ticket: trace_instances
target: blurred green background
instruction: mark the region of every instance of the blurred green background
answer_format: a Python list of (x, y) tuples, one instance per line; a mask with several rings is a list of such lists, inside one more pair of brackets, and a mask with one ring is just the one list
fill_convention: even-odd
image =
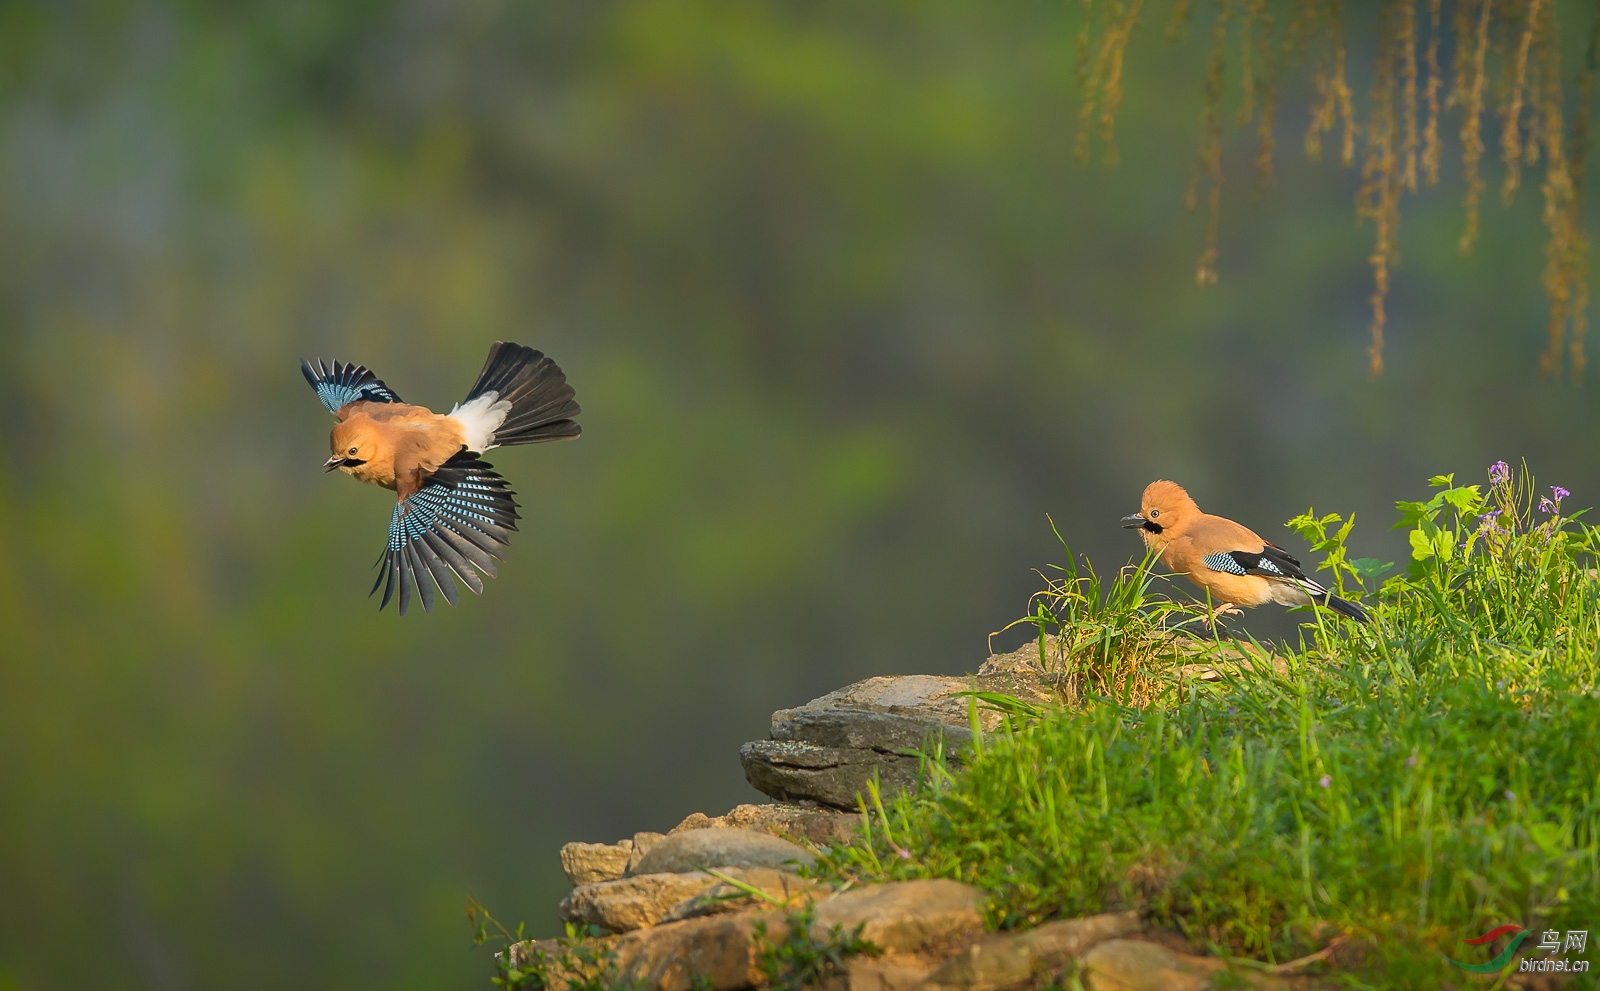
[[(1104, 571), (1137, 549), (1116, 523), (1157, 475), (1268, 535), (1306, 507), (1358, 511), (1355, 552), (1399, 559), (1391, 504), (1421, 494), (1427, 475), (1520, 458), (1586, 506), (1600, 490), (1593, 391), (1535, 381), (1545, 316), (1537, 189), (1506, 211), (1490, 197), (1477, 253), (1458, 258), (1460, 166), (1447, 165), (1444, 186), (1406, 203), (1384, 378), (1365, 377), (1369, 232), (1351, 222), (1356, 174), (1299, 155), (1309, 84), (1295, 73), (1281, 95), (1277, 186), (1252, 192), (1249, 137), (1228, 139), (1220, 288), (1193, 287), (1205, 219), (1182, 208), (1199, 113), (1204, 44), (1167, 45), (1153, 10), (1130, 49), (1119, 169), (1074, 166), (1076, 4), (519, 2), (507, 0), (120, 4), (0, 4), (0, 989), (484, 988), (488, 953), (469, 947), (465, 895), (544, 936), (555, 931), (561, 841), (613, 839), (756, 798), (741, 777), (736, 746), (764, 734), (768, 712), (875, 673), (971, 671), (1038, 582), (1029, 570), (1062, 558), (1045, 516)], [(460, 398), (496, 338), (542, 347), (565, 367), (585, 409), (580, 442), (495, 452), (527, 515), (499, 579), (458, 609), (400, 618), (365, 598), (391, 497), (320, 470), (331, 420), (298, 374), (300, 355), (366, 362), (408, 400), (438, 407)], [(1582, 43), (1582, 5), (1565, 3), (1569, 67)], [(1247, 628), (1280, 636), (1294, 619), (1262, 611)], [(1361, 93), (1370, 43), (1356, 43), (1353, 73)]]

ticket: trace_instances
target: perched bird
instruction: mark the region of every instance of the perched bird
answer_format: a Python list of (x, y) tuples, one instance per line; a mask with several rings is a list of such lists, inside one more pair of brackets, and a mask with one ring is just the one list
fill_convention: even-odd
[(1208, 591), (1216, 604), (1213, 614), (1240, 613), (1236, 606), (1255, 607), (1270, 601), (1285, 605), (1300, 605), (1317, 602), (1361, 623), (1368, 621), (1367, 613), (1358, 605), (1336, 596), (1303, 573), (1300, 562), (1276, 545), (1266, 541), (1247, 528), (1228, 519), (1203, 513), (1184, 489), (1172, 481), (1157, 480), (1144, 489), (1140, 512), (1123, 517), (1123, 528), (1138, 528), (1147, 548), (1159, 552), (1162, 566), (1181, 574)]
[(302, 371), (324, 405), (339, 419), (330, 437), (332, 455), (323, 466), (395, 491), (398, 497), (389, 528), (388, 543), (377, 564), (383, 565), (369, 595), (384, 587), (380, 611), (398, 591), (398, 610), (404, 616), (414, 593), (430, 612), (438, 589), (452, 606), (458, 602), (457, 577), (476, 594), (484, 589), (479, 573), (492, 577), (518, 516), (513, 490), (480, 455), (495, 447), (577, 438), (582, 430), (574, 418), (581, 410), (561, 369), (540, 351), (513, 343), (495, 342), (482, 371), (463, 401), (445, 415), (402, 402), (398, 395), (364, 366), (334, 362), (331, 367), (302, 361)]

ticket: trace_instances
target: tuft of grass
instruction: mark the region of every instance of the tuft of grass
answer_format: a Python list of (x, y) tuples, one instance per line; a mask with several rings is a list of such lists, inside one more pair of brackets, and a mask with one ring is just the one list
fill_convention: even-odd
[[(1071, 707), (1011, 721), (980, 741), (961, 771), (934, 759), (920, 793), (885, 801), (874, 790), (863, 803), (866, 827), (851, 845), (831, 848), (818, 873), (853, 880), (948, 877), (977, 884), (990, 892), (995, 926), (1026, 927), (1050, 919), (1131, 906), (1226, 954), (1275, 963), (1311, 953), (1338, 937), (1365, 947), (1357, 971), (1376, 985), (1442, 989), (1461, 979), (1445, 955), (1462, 956), (1461, 939), (1510, 920), (1532, 929), (1591, 930), (1600, 917), (1600, 530), (1564, 513), (1559, 487), (1540, 497), (1525, 473), (1494, 466), (1488, 486), (1435, 477), (1431, 498), (1398, 504), (1413, 560), (1366, 598), (1374, 621), (1364, 627), (1313, 611), (1297, 645), (1276, 645), (1284, 664), (1233, 669), (1217, 684), (1151, 687), (1145, 705), (1134, 691), (1080, 693)], [(1087, 685), (1120, 684), (1095, 664), (1132, 665), (1094, 636), (1071, 640), (1072, 623), (1088, 620), (1103, 630), (1145, 631), (1141, 616), (1068, 611), (1069, 641), (1089, 650), (1061, 659), (1079, 668)], [(1377, 562), (1346, 559), (1349, 525), (1340, 517), (1297, 517), (1297, 527), (1321, 527), (1320, 546), (1341, 582), (1376, 586)], [(1111, 610), (1150, 610), (1148, 590), (1114, 601)]]
[(881, 949), (861, 936), (862, 925), (847, 934), (841, 925), (835, 925), (819, 939), (812, 934), (815, 917), (815, 906), (808, 902), (796, 910), (786, 913), (786, 932), (782, 940), (771, 940), (764, 920), (755, 924), (759, 966), (765, 978), (764, 987), (773, 991), (802, 991), (807, 988), (820, 988), (844, 963), (848, 957), (861, 954), (877, 955)]
[(525, 942), (524, 926), (519, 923), (514, 934), (494, 918), (480, 902), (469, 896), (466, 909), (468, 920), (473, 927), (473, 943), (478, 946), (494, 938), (501, 946), (495, 957), (495, 971), (490, 984), (506, 991), (534, 991), (559, 986), (569, 991), (644, 991), (648, 981), (622, 978), (617, 970), (614, 949), (598, 941), (607, 934), (598, 927), (566, 925), (565, 935), (557, 940), (558, 949), (553, 953), (540, 948), (519, 952), (519, 945)]
[[(1123, 704), (1144, 705), (1161, 693), (1166, 671), (1182, 660), (1181, 648), (1170, 632), (1193, 622), (1201, 615), (1190, 606), (1153, 593), (1155, 556), (1148, 556), (1141, 563), (1120, 568), (1109, 580), (1100, 576), (1086, 559), (1080, 563), (1051, 520), (1051, 527), (1066, 553), (1067, 565), (1051, 565), (1041, 574), (1046, 586), (1029, 598), (1029, 614), (1002, 628), (1001, 633), (1023, 624), (1038, 628), (1039, 667), (1050, 677), (1062, 701), (1073, 706), (1094, 698), (1112, 698)], [(1003, 704), (999, 700), (985, 699), (991, 705)]]

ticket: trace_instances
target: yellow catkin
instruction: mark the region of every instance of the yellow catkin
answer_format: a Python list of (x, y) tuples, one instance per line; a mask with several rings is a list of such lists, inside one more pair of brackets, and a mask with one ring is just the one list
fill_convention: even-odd
[[(1574, 120), (1571, 157), (1572, 161), (1571, 176), (1575, 203), (1581, 204), (1584, 191), (1584, 181), (1590, 137), (1589, 133), (1593, 83), (1594, 77), (1600, 58), (1600, 4), (1595, 4), (1584, 62), (1579, 75), (1579, 102)], [(1554, 85), (1558, 85), (1559, 73), (1552, 72), (1547, 75), (1546, 87), (1551, 86), (1550, 79), (1558, 80)]]
[[(1544, 221), (1549, 234), (1543, 283), (1550, 306), (1546, 349), (1540, 360), (1541, 373), (1550, 379), (1560, 375), (1564, 349), (1571, 381), (1580, 382), (1586, 362), (1583, 346), (1587, 305), (1587, 245), (1579, 220), (1581, 172), (1586, 162), (1587, 124), (1580, 128), (1575, 121), (1573, 155), (1569, 164), (1563, 144), (1562, 94), (1559, 76), (1559, 44), (1552, 17), (1546, 19), (1549, 26), (1541, 29), (1536, 43), (1542, 65), (1541, 110), (1538, 138), (1544, 143), (1545, 179), (1542, 188), (1544, 199)], [(1580, 113), (1587, 113), (1587, 93), (1593, 70), (1595, 31), (1600, 31), (1600, 10), (1597, 10), (1588, 57), (1580, 78)], [(1584, 144), (1578, 144), (1578, 131), (1583, 130)]]
[(1175, 0), (1171, 19), (1168, 24), (1167, 30), (1168, 38), (1175, 41), (1182, 38), (1186, 32), (1192, 5), (1192, 0)]
[(1343, 28), (1342, 5), (1335, 0), (1332, 6), (1333, 28), (1336, 48), (1334, 70), (1330, 83), (1331, 90), (1337, 99), (1339, 117), (1342, 124), (1342, 133), (1340, 163), (1347, 168), (1353, 163), (1356, 129), (1351, 90), (1346, 79), (1346, 49)]
[(1454, 45), (1451, 88), (1445, 104), (1447, 110), (1464, 106), (1469, 88), (1472, 59), (1472, 48), (1471, 41), (1475, 36), (1474, 26), (1477, 22), (1473, 15), (1474, 0), (1456, 0), (1454, 10)]
[(1489, 28), (1491, 20), (1492, 0), (1481, 0), (1476, 26), (1471, 41), (1472, 47), (1466, 58), (1463, 100), (1464, 114), (1461, 136), (1466, 187), (1465, 201), (1466, 225), (1458, 245), (1462, 253), (1469, 253), (1478, 233), (1479, 219), (1479, 201), (1483, 184), (1478, 171), (1483, 149), (1481, 134), (1481, 116), (1486, 75), (1485, 64), (1489, 43)]
[(1221, 148), (1223, 111), (1222, 104), (1228, 23), (1232, 13), (1230, 0), (1218, 0), (1217, 18), (1214, 24), (1212, 45), (1205, 80), (1201, 133), (1198, 148), (1195, 179), (1191, 183), (1190, 203), (1194, 202), (1201, 175), (1207, 180), (1207, 228), (1203, 250), (1197, 262), (1196, 281), (1199, 286), (1211, 286), (1217, 282), (1216, 264), (1219, 256), (1220, 198), (1222, 181)]
[(1253, 34), (1254, 18), (1261, 0), (1244, 0), (1239, 23), (1239, 54), (1241, 102), (1236, 118), (1236, 126), (1243, 127), (1253, 119), (1255, 104), (1255, 76)]
[(1395, 142), (1397, 128), (1396, 107), (1396, 51), (1408, 40), (1403, 21), (1406, 2), (1386, 7), (1380, 22), (1378, 47), (1370, 101), (1370, 118), (1366, 133), (1366, 152), (1362, 169), (1362, 184), (1357, 197), (1357, 217), (1374, 221), (1375, 241), (1369, 260), (1374, 276), (1374, 290), (1369, 299), (1372, 309), (1368, 354), (1370, 375), (1375, 378), (1382, 373), (1387, 294), (1389, 289), (1391, 266), (1396, 257), (1396, 238), (1399, 223), (1398, 200), (1405, 179), (1398, 166)]
[(1256, 160), (1256, 180), (1259, 187), (1270, 186), (1273, 180), (1273, 164), (1274, 142), (1273, 131), (1277, 77), (1277, 62), (1274, 57), (1273, 34), (1275, 23), (1270, 11), (1266, 9), (1263, 1), (1263, 9), (1258, 14), (1259, 35), (1257, 60), (1261, 67), (1257, 85), (1259, 106), (1256, 121), (1258, 145)]
[(1095, 11), (1092, 0), (1081, 0), (1082, 21), (1077, 40), (1076, 75), (1082, 98), (1079, 110), (1079, 125), (1074, 139), (1073, 158), (1081, 164), (1087, 164), (1090, 156), (1091, 124), (1096, 114), (1098, 81), (1096, 67), (1091, 63), (1090, 53)]
[(1417, 188), (1418, 139), (1418, 98), (1417, 89), (1418, 71), (1416, 51), (1416, 0), (1401, 0), (1399, 10), (1399, 22), (1396, 33), (1396, 42), (1399, 47), (1402, 65), (1404, 128), (1403, 165), (1403, 183), (1406, 189), (1414, 192)]
[(1429, 40), (1425, 59), (1428, 76), (1425, 91), (1427, 110), (1427, 120), (1424, 130), (1422, 157), (1424, 182), (1430, 186), (1437, 184), (1440, 155), (1438, 120), (1440, 111), (1439, 94), (1441, 84), (1438, 54), (1441, 17), (1441, 0), (1429, 0), (1430, 27)]
[[(1545, 105), (1540, 128), (1545, 147), (1546, 170), (1542, 190), (1544, 201), (1543, 219), (1549, 235), (1546, 250), (1546, 264), (1542, 279), (1550, 305), (1546, 348), (1540, 359), (1541, 374), (1549, 379), (1560, 375), (1573, 300), (1572, 283), (1574, 253), (1577, 246), (1577, 232), (1574, 228), (1572, 210), (1574, 190), (1562, 145), (1559, 84), (1551, 86), (1547, 84), (1542, 99)], [(1548, 43), (1541, 55), (1545, 59), (1559, 59), (1559, 53)]]
[[(1305, 153), (1313, 161), (1320, 161), (1322, 150), (1322, 136), (1332, 130), (1338, 114), (1338, 92), (1332, 81), (1332, 52), (1328, 51), (1321, 55), (1314, 72), (1313, 81), (1317, 96), (1312, 105), (1311, 117), (1304, 140)], [(1316, 0), (1304, 0), (1291, 29), (1291, 43), (1298, 41), (1302, 44), (1308, 44), (1319, 21), (1326, 20)]]
[(1521, 142), (1521, 114), (1528, 71), (1528, 58), (1545, 0), (1528, 0), (1524, 13), (1522, 29), (1516, 45), (1511, 70), (1510, 90), (1502, 114), (1503, 122), (1501, 138), (1502, 159), (1507, 167), (1502, 189), (1502, 198), (1505, 203), (1510, 203), (1519, 184), (1523, 153)]
[[(1545, 81), (1544, 70), (1544, 58), (1539, 54), (1542, 50), (1536, 44), (1528, 65), (1526, 93), (1530, 95), (1526, 104), (1528, 114), (1527, 137), (1522, 140), (1523, 157), (1521, 166), (1532, 169), (1541, 159), (1544, 102), (1539, 96), (1544, 90)], [(1554, 16), (1554, 11), (1548, 9), (1545, 17), (1547, 24)]]
[(1102, 86), (1100, 121), (1103, 141), (1105, 145), (1104, 162), (1110, 166), (1118, 163), (1118, 155), (1115, 143), (1115, 120), (1122, 101), (1122, 76), (1125, 52), (1139, 13), (1143, 0), (1133, 0), (1123, 9), (1119, 9), (1108, 30), (1108, 39), (1105, 45), (1105, 80)]

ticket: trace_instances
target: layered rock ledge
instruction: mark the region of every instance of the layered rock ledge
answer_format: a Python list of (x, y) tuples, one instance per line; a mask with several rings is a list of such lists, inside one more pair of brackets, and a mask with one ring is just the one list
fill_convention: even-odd
[(829, 846), (848, 844), (860, 825), (859, 796), (874, 775), (886, 793), (916, 787), (921, 756), (939, 748), (957, 764), (973, 744), (973, 734), (994, 730), (1003, 717), (997, 710), (973, 708), (968, 692), (1001, 692), (1035, 704), (1054, 701), (1052, 676), (1040, 667), (1036, 645), (992, 658), (972, 677), (907, 676), (870, 678), (772, 716), (769, 739), (745, 744), (740, 757), (748, 780), (778, 803), (739, 806), (720, 817), (694, 813), (665, 833), (643, 832), (613, 843), (571, 842), (560, 850), (561, 865), (574, 887), (558, 908), (561, 918), (599, 933), (577, 942), (554, 939), (516, 943), (501, 954), (502, 965), (521, 973), (522, 986), (564, 991), (570, 986), (627, 988), (633, 991), (739, 991), (768, 984), (773, 947), (794, 936), (821, 947), (845, 934), (866, 942), (839, 956), (820, 991), (1027, 991), (1074, 986), (1094, 991), (1199, 991), (1206, 988), (1306, 989), (1332, 986), (1300, 972), (1302, 962), (1273, 968), (1204, 956), (1176, 934), (1149, 928), (1133, 910), (1055, 921), (1021, 933), (986, 931), (987, 894), (974, 887), (942, 878), (836, 888), (805, 875)]

